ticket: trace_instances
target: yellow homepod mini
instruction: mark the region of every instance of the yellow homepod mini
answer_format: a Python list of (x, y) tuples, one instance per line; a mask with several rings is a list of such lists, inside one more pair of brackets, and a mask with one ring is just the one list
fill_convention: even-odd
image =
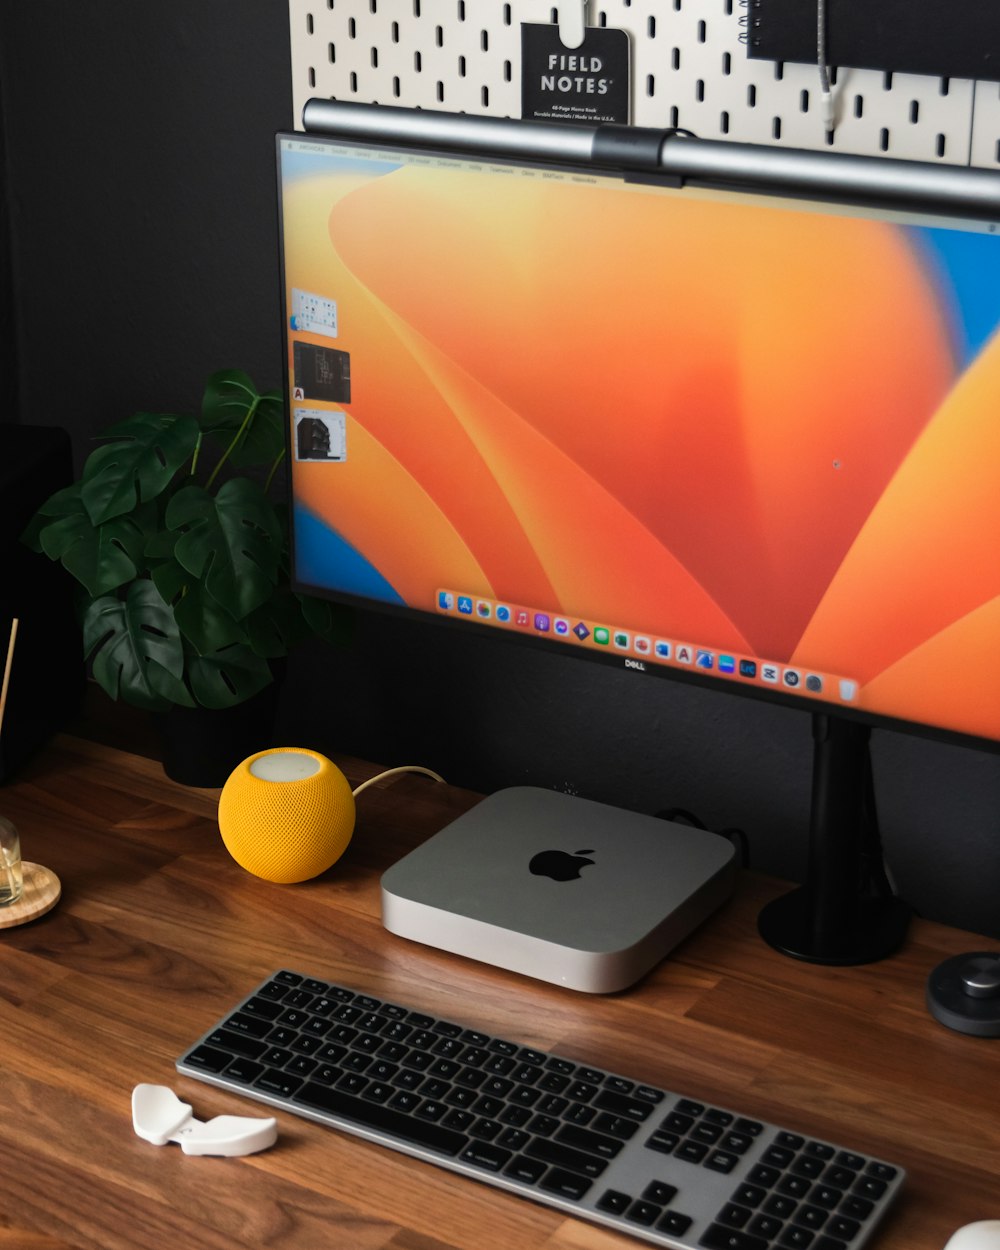
[(330, 868), (344, 852), (352, 837), (356, 817), (355, 800), (349, 782), (337, 766), (322, 754), (306, 748), (273, 748), (248, 757), (229, 775), (219, 799), (218, 820), (221, 836), (232, 857), (248, 872), (275, 883), (297, 883), (314, 877)]

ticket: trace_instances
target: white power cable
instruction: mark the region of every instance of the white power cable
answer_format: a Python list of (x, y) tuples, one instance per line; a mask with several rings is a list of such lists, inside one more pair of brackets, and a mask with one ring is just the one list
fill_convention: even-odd
[(836, 127), (835, 109), (830, 80), (827, 56), (827, 23), (826, 0), (817, 0), (817, 60), (820, 78), (822, 118), (826, 132), (832, 135)]

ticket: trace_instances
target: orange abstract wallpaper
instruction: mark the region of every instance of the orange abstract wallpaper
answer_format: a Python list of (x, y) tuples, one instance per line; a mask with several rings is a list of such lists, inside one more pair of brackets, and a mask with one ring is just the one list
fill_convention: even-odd
[[(777, 202), (626, 186), (612, 179), (464, 166), (456, 161), (376, 162), (315, 150), (286, 158), (283, 210), (287, 307), (303, 307), (303, 291), (335, 308), (335, 327), (293, 317), (288, 334), (292, 418), (330, 426), (338, 451), (292, 458), (301, 581), (434, 612), (443, 606), (442, 590), (476, 604), (479, 617), (497, 625), (496, 605), (510, 605), (587, 628), (566, 641), (593, 646), (596, 625), (661, 644), (670, 663), (682, 641), (698, 654), (745, 662), (733, 676), (761, 681), (759, 662), (811, 678), (810, 689), (836, 701), (842, 678), (854, 707), (971, 734), (1000, 739), (1000, 679), (991, 658), (1000, 634), (1000, 341), (1000, 241), (985, 233), (927, 229)], [(317, 349), (319, 380), (296, 374), (295, 343)], [(324, 379), (348, 362), (349, 384)]]

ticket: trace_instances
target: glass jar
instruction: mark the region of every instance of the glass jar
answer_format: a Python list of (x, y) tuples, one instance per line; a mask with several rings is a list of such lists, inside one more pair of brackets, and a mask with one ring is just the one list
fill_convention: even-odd
[(23, 873), (18, 834), (14, 824), (0, 815), (0, 907), (12, 905), (20, 899), (23, 889)]

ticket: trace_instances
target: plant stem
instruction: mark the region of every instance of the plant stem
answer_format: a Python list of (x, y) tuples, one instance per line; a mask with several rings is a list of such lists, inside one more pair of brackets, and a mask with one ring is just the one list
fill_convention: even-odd
[(264, 486), (264, 493), (267, 494), (269, 493), (274, 476), (285, 457), (284, 447), (276, 458), (269, 471)]
[(260, 401), (261, 397), (257, 394), (248, 409), (242, 422), (233, 439), (225, 451), (206, 482), (206, 489), (210, 490), (215, 480), (226, 461), (232, 453), (249, 427)]
[(194, 477), (196, 472), (197, 465), (203, 441), (203, 434), (199, 431), (195, 447), (192, 456), (189, 476)]

